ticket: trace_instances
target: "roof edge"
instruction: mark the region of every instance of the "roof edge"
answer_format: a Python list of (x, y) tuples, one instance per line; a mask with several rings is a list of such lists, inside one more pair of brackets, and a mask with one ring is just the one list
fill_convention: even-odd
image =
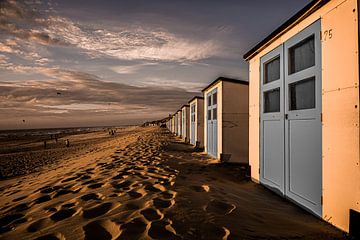
[(204, 97), (200, 96), (195, 96), (188, 101), (189, 104), (196, 99), (204, 99)]
[(225, 77), (219, 77), (216, 79), (203, 89), (202, 88), (202, 92), (206, 91), (209, 88), (216, 84), (220, 81), (231, 82), (245, 85), (249, 85), (249, 82), (244, 80), (237, 79)]
[(323, 6), (327, 3), (331, 1), (329, 0), (313, 0), (286, 21), (272, 32), (265, 38), (243, 55), (243, 60), (244, 58), (247, 62), (251, 59), (264, 48), (270, 44), (275, 40), (284, 34), (284, 33), (287, 29), (291, 28), (300, 21), (308, 16)]

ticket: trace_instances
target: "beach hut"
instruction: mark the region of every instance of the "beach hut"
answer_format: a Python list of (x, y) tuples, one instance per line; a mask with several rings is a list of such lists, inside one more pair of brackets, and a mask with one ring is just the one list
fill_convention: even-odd
[(252, 178), (343, 230), (348, 232), (352, 225), (357, 224), (356, 229), (360, 229), (359, 223), (360, 199), (359, 132), (359, 17), (358, 12), (359, 0), (316, 0), (311, 2), (244, 55), (249, 64), (249, 160)]
[(181, 109), (177, 111), (177, 136), (182, 137), (182, 113)]
[(174, 115), (174, 134), (177, 135), (178, 135), (178, 120), (177, 111)]
[(248, 82), (246, 81), (223, 77), (219, 77), (214, 81), (202, 90), (204, 97), (204, 117), (205, 121), (204, 128), (204, 139), (205, 151), (210, 155), (223, 161), (240, 163), (244, 164), (248, 164)]
[(189, 110), (189, 105), (183, 105), (181, 109), (181, 113), (182, 129), (182, 138), (185, 143), (189, 142), (190, 137), (189, 139), (190, 123), (189, 119), (190, 115)]
[(174, 133), (175, 133), (175, 116), (173, 113), (171, 120), (171, 132)]
[(190, 109), (190, 127), (189, 131), (190, 143), (200, 149), (204, 147), (204, 98), (202, 97), (196, 96), (189, 101)]

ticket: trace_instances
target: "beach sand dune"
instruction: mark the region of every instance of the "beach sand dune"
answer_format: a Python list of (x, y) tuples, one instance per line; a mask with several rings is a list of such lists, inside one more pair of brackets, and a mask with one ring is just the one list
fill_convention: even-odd
[(343, 234), (334, 228), (260, 186), (246, 179), (240, 168), (221, 165), (201, 153), (195, 153), (190, 146), (182, 143), (165, 130), (155, 127), (147, 127), (104, 144), (102, 150), (87, 153), (63, 162), (59, 162), (56, 168), (48, 169), (21, 177), (1, 181), (0, 232), (0, 239), (303, 239), (343, 239)]

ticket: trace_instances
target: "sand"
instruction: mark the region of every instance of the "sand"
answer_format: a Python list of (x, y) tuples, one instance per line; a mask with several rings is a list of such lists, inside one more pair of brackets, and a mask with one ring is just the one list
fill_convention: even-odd
[(223, 165), (203, 154), (194, 152), (191, 146), (182, 143), (167, 131), (156, 127), (145, 127), (106, 142), (95, 151), (76, 155), (66, 161), (59, 161), (51, 168), (45, 168), (36, 173), (1, 181), (0, 186), (1, 201), (0, 212), (0, 239), (6, 239), (344, 239), (344, 234), (340, 231), (259, 185), (248, 180), (240, 167)]

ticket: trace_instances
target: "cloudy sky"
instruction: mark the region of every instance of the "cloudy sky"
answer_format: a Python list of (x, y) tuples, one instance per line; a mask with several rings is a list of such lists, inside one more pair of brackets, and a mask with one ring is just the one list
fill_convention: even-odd
[(225, 76), (244, 80), (248, 80), (248, 66), (242, 59), (243, 54), (278, 26), (304, 6), (310, 0), (221, 0), (151, 0), (74, 0), (28, 1), (0, 0), (0, 129), (36, 128), (78, 126), (101, 126), (142, 123), (147, 120), (162, 118), (175, 111), (195, 95), (199, 95), (202, 88), (219, 76)]

